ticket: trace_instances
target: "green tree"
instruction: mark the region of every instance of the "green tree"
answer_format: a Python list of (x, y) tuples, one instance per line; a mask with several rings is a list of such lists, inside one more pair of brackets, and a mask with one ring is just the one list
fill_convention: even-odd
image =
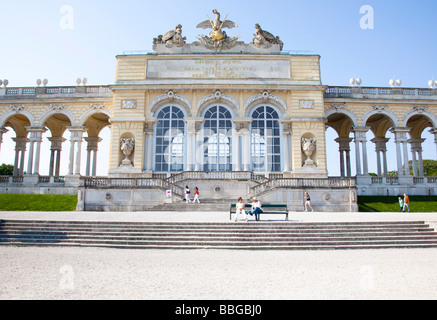
[[(437, 161), (435, 160), (423, 160), (424, 177), (425, 176), (437, 176)], [(413, 175), (413, 169), (412, 165), (413, 161), (411, 160), (410, 159), (409, 164), (410, 174)], [(418, 160), (417, 162), (417, 169), (418, 167)]]
[(14, 167), (13, 165), (8, 165), (3, 163), (0, 167), (0, 176), (11, 176), (13, 175), (13, 171)]

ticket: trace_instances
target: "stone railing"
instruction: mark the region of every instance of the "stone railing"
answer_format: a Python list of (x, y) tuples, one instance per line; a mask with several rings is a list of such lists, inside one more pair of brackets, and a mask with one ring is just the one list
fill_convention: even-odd
[[(0, 184), (27, 184), (26, 179), (30, 177), (31, 178), (33, 178), (33, 176), (0, 176)], [(57, 177), (47, 176), (37, 176), (37, 183), (40, 184), (64, 184), (65, 182), (65, 177), (61, 176)]]
[(22, 176), (0, 176), (0, 184), (12, 184), (23, 183), (24, 177)]
[(264, 192), (278, 188), (356, 188), (356, 180), (353, 178), (330, 178), (324, 179), (302, 178), (282, 178), (274, 180), (270, 180), (267, 182), (250, 188), (251, 194), (258, 195)]
[(355, 97), (360, 95), (363, 96), (377, 96), (380, 98), (390, 96), (414, 96), (423, 98), (430, 97), (437, 98), (437, 89), (415, 88), (390, 88), (382, 87), (384, 88), (370, 87), (328, 87), (325, 93), (325, 98), (342, 98)]
[(183, 188), (161, 179), (149, 178), (118, 178), (96, 177), (87, 177), (82, 179), (83, 181), (83, 186), (87, 189), (133, 189), (154, 188), (158, 188), (164, 190), (172, 190), (172, 193), (178, 195), (182, 197), (184, 190)]
[[(402, 183), (408, 183), (408, 180), (410, 180), (409, 183), (416, 184), (436, 184), (437, 182), (437, 177), (419, 177), (407, 176), (403, 176), (402, 179)], [(399, 184), (399, 177), (397, 176), (384, 177), (380, 176), (373, 176), (370, 178), (371, 184), (384, 184), (386, 185)]]
[(248, 171), (233, 171), (225, 172), (219, 171), (215, 172), (213, 171), (209, 172), (203, 171), (187, 171), (172, 175), (164, 180), (174, 184), (178, 183), (182, 181), (191, 180), (250, 180), (258, 183), (262, 183), (268, 181), (269, 179), (261, 175), (258, 175)]
[(38, 87), (30, 88), (32, 87), (24, 88), (0, 88), (0, 99), (23, 98), (35, 97), (45, 95), (49, 95), (53, 96), (60, 95), (64, 96), (65, 95), (94, 95), (111, 96), (112, 94), (110, 88), (107, 86), (79, 86), (75, 87)]

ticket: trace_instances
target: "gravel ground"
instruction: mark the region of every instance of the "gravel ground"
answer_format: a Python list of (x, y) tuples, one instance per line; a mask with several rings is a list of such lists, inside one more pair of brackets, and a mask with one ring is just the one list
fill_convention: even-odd
[(6, 300), (11, 299), (102, 299), (213, 300), (256, 300), (314, 299), (437, 299), (437, 249), (346, 250), (342, 251), (250, 251), (204, 250), (131, 250), (65, 247), (5, 247), (0, 247), (0, 299)]
[[(437, 249), (342, 250), (316, 251), (255, 251), (221, 250), (142, 250), (65, 247), (22, 247), (0, 246), (0, 299), (78, 299), (90, 299), (225, 300), (345, 299), (437, 299)], [(57, 213), (0, 212), (0, 219), (45, 220), (140, 221), (229, 222), (229, 213), (223, 212), (215, 213), (175, 212), (121, 213), (69, 212)], [(437, 228), (437, 213), (291, 213), (289, 221), (384, 221), (417, 220), (431, 222), (432, 227)]]

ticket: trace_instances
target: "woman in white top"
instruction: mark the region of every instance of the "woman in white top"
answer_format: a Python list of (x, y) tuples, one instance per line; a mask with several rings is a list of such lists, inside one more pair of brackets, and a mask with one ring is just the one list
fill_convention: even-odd
[(191, 201), (189, 197), (190, 195), (190, 190), (188, 186), (186, 186), (185, 193), (185, 197), (186, 203), (189, 203)]
[(237, 222), (239, 214), (242, 214), (244, 220), (245, 218), (246, 222), (248, 221), (246, 213), (244, 207), (245, 209), (245, 203), (243, 203), (243, 201), (241, 197), (240, 197), (236, 205), (236, 211), (235, 222)]

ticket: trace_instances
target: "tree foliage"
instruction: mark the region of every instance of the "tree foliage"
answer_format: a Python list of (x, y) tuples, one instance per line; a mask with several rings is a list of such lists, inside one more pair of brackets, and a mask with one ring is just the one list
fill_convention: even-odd
[(0, 176), (11, 176), (13, 175), (13, 171), (14, 167), (13, 165), (8, 165), (3, 163), (0, 167)]

